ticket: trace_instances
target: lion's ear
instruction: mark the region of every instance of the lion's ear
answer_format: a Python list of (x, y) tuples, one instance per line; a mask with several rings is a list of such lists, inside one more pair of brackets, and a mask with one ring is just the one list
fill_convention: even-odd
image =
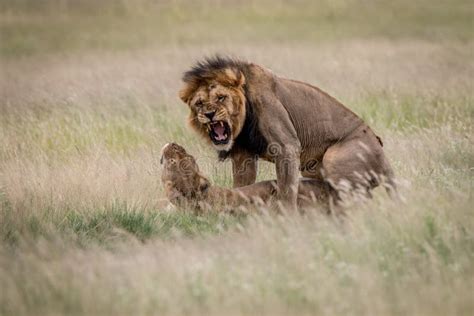
[(237, 80), (237, 85), (239, 88), (243, 86), (244, 84), (245, 86), (245, 82), (246, 82), (244, 74), (240, 71), (238, 71)]
[(182, 101), (187, 104), (189, 104), (189, 102), (194, 94), (196, 88), (194, 85), (186, 84), (185, 85), (179, 92), (179, 96)]
[(202, 176), (200, 176), (199, 183), (199, 191), (202, 192), (206, 191), (210, 186), (210, 184), (209, 180)]
[(245, 77), (241, 71), (237, 69), (227, 68), (224, 72), (224, 76), (221, 80), (224, 84), (228, 84), (234, 87), (238, 88), (242, 87), (245, 83)]

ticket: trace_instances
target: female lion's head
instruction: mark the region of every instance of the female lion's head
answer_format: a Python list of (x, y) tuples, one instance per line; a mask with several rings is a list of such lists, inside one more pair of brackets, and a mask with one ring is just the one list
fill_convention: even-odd
[(180, 92), (180, 97), (182, 101), (188, 104), (190, 110), (189, 121), (191, 126), (200, 134), (210, 141), (218, 151), (229, 151), (232, 147), (234, 141), (241, 131), (245, 120), (246, 111), (245, 104), (246, 100), (244, 90), (245, 78), (240, 68), (243, 63), (226, 58), (216, 57), (199, 63), (189, 71), (184, 74), (183, 80), (185, 84), (183, 88)]
[(175, 143), (167, 143), (162, 149), (160, 162), (162, 166), (162, 170), (161, 179), (164, 186), (166, 196), (173, 204), (177, 205), (191, 201), (195, 199), (199, 199), (205, 191), (210, 186), (210, 182), (201, 173), (194, 157), (186, 152), (186, 150), (181, 146)]

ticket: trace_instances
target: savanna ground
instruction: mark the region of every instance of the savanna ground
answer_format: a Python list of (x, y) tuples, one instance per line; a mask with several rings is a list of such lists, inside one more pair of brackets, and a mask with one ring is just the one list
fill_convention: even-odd
[[(285, 315), (289, 314), (362, 315), (471, 315), (474, 311), (474, 219), (473, 204), (474, 140), (473, 136), (474, 12), (472, 1), (350, 1), (203, 1), (65, 1), (1, 0), (0, 11), (0, 315), (43, 314), (120, 314)], [(318, 85), (363, 117), (384, 140), (385, 148), (399, 179), (402, 202), (391, 201), (381, 189), (376, 190), (374, 200), (353, 204), (343, 221), (311, 212), (305, 215), (275, 215), (270, 212), (254, 216), (208, 215), (199, 216), (170, 210), (164, 206), (159, 167), (159, 148), (168, 141), (176, 141), (200, 158), (200, 164), (215, 184), (230, 185), (230, 164), (215, 162), (215, 153), (185, 125), (187, 109), (177, 98), (181, 75), (197, 58), (218, 52), (227, 53), (263, 64), (279, 74)], [(261, 163), (259, 179), (274, 178), (273, 166)]]

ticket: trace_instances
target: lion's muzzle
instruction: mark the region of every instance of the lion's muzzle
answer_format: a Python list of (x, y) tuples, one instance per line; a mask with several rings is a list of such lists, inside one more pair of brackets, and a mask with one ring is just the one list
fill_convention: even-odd
[(228, 123), (224, 121), (214, 121), (209, 123), (209, 136), (214, 144), (216, 145), (220, 145), (229, 143), (231, 137), (231, 131), (230, 127)]

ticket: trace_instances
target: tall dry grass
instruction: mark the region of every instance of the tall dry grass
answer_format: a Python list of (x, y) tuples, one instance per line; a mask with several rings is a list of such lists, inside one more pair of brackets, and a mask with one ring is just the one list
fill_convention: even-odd
[[(473, 151), (473, 86), (474, 64), (470, 3), (458, 0), (450, 5), (428, 2), (367, 3), (362, 11), (356, 1), (278, 3), (270, 11), (265, 1), (208, 1), (214, 8), (197, 8), (187, 2), (128, 2), (104, 3), (100, 10), (92, 1), (48, 1), (39, 7), (31, 1), (1, 3), (0, 68), (0, 314), (282, 314), (470, 315), (474, 309), (474, 222), (472, 218)], [(160, 182), (159, 150), (166, 141), (177, 141), (198, 157), (204, 172), (218, 185), (230, 185), (229, 163), (216, 163), (215, 154), (185, 126), (187, 108), (177, 98), (181, 73), (199, 57), (217, 52), (227, 53), (261, 63), (281, 75), (313, 83), (337, 97), (365, 119), (382, 138), (400, 183), (401, 202), (390, 201), (382, 190), (376, 190), (374, 200), (351, 204), (346, 219), (332, 218), (314, 214), (277, 216), (272, 213), (246, 217), (210, 214), (198, 217), (166, 208)], [(259, 179), (274, 178), (273, 165), (260, 164)], [(245, 22), (235, 37), (229, 35), (237, 21)]]

